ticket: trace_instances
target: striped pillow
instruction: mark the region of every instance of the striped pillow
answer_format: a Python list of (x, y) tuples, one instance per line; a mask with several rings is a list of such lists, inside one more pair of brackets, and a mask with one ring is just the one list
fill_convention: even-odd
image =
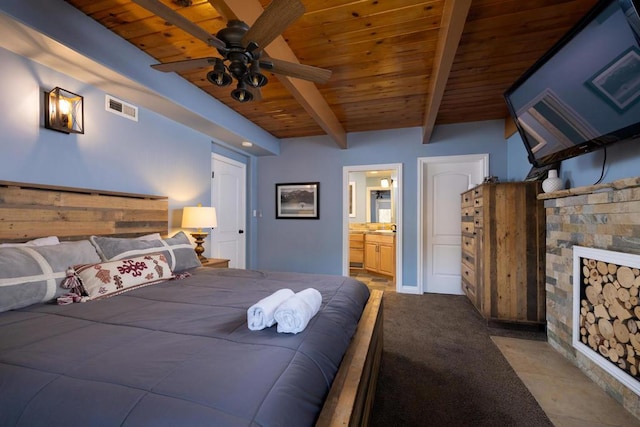
[(0, 248), (0, 312), (23, 307), (40, 302), (48, 302), (68, 291), (60, 287), (60, 283), (66, 276), (66, 271), (70, 266), (100, 262), (100, 259), (94, 248), (88, 240), (74, 242), (67, 242), (56, 245), (36, 247), (28, 246)]

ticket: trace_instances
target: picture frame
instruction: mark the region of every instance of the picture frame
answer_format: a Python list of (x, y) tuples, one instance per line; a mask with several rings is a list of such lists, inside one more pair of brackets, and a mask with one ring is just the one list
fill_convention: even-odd
[(305, 182), (301, 183), (279, 183), (275, 184), (276, 219), (319, 219), (319, 182)]
[(349, 201), (348, 216), (351, 217), (356, 217), (356, 183), (355, 181), (351, 181), (350, 180), (348, 189), (349, 193), (348, 192)]
[(640, 100), (640, 51), (636, 46), (631, 46), (590, 78), (587, 83), (589, 88), (616, 110), (621, 113), (625, 112), (628, 108)]

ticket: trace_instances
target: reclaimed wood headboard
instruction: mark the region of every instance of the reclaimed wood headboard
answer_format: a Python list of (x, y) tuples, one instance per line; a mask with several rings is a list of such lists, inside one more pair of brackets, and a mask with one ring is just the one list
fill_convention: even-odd
[(122, 237), (132, 237), (157, 232), (164, 236), (168, 231), (168, 198), (164, 196), (147, 195), (78, 188), (0, 181), (0, 242), (21, 242), (40, 237), (57, 236), (62, 240), (74, 240), (85, 239), (92, 235), (106, 235)]

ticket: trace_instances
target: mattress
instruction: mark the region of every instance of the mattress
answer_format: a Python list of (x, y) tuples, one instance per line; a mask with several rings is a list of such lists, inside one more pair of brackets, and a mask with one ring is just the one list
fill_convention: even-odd
[[(137, 289), (106, 299), (68, 305), (38, 304), (0, 314), (0, 426), (89, 426), (164, 426), (307, 426), (315, 423), (369, 295), (365, 285), (348, 277), (226, 269), (197, 268), (189, 278), (169, 281)], [(320, 291), (323, 298), (321, 309), (300, 334), (278, 334), (275, 327), (251, 332), (247, 327), (246, 310), (257, 301), (284, 287), (297, 291), (312, 287)]]

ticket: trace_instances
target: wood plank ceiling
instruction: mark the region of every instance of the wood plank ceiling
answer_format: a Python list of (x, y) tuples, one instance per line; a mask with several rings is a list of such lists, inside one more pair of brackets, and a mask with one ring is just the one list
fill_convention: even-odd
[[(265, 50), (274, 58), (287, 59), (278, 55), (292, 54), (300, 63), (332, 70), (332, 76), (328, 83), (313, 85), (298, 79), (284, 78), (266, 72), (269, 82), (262, 90), (262, 100), (241, 104), (228, 95), (233, 87), (217, 87), (206, 79), (206, 69), (197, 69), (179, 73), (187, 80), (277, 137), (282, 138), (330, 134), (341, 148), (345, 148), (344, 132), (351, 132), (421, 126), (467, 122), (505, 118), (509, 115), (501, 94), (595, 4), (596, 0), (322, 0), (301, 0), (307, 11)], [(219, 55), (214, 49), (128, 0), (65, 0), (161, 62), (166, 62)], [(212, 34), (225, 26), (226, 22), (219, 12), (231, 13), (251, 24), (251, 5), (266, 7), (272, 0), (191, 0), (189, 6), (178, 6), (186, 0), (161, 0), (165, 4)], [(453, 63), (448, 71), (443, 37), (449, 35), (447, 16), (455, 7), (466, 17), (457, 51), (448, 53)], [(425, 130), (425, 143), (431, 132)]]

